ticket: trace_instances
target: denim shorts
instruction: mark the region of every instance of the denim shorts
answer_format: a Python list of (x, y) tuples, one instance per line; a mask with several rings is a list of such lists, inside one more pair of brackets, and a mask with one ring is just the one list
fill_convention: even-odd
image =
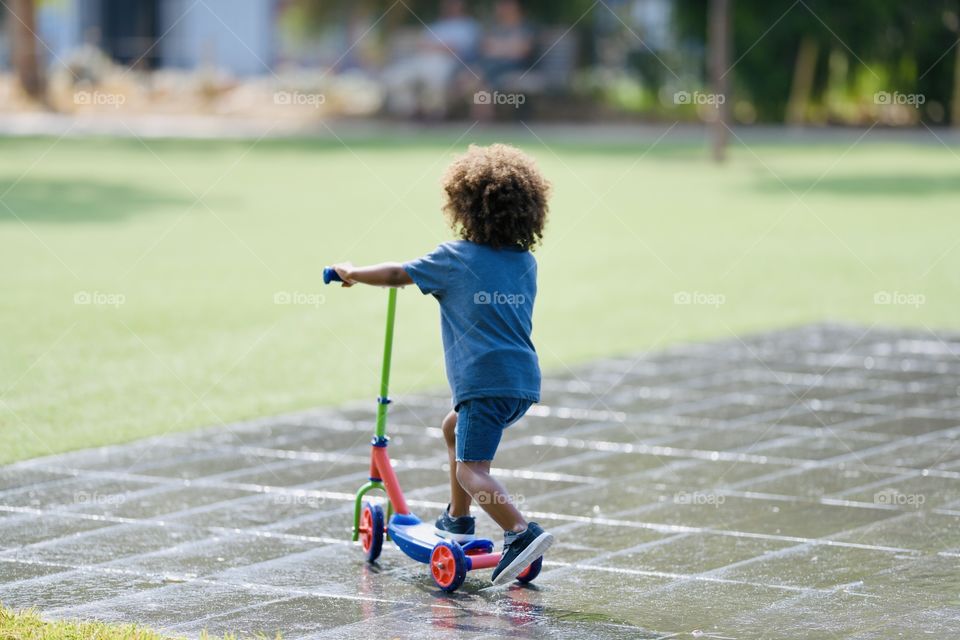
[(533, 402), (524, 398), (491, 397), (470, 399), (462, 402), (455, 409), (457, 413), (456, 436), (456, 457), (458, 461), (489, 461), (493, 460), (504, 430), (524, 416)]

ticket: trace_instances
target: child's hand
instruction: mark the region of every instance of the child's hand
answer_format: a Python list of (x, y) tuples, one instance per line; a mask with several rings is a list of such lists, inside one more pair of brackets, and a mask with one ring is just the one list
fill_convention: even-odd
[(334, 264), (333, 268), (343, 281), (341, 287), (352, 287), (357, 282), (352, 278), (353, 265), (349, 262)]

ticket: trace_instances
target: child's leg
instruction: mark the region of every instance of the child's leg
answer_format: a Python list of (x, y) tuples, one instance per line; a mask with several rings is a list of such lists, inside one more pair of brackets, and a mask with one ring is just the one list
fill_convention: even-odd
[(452, 517), (469, 515), (472, 500), (470, 494), (466, 492), (457, 479), (456, 442), (455, 432), (457, 421), (457, 415), (456, 411), (450, 411), (442, 423), (442, 430), (448, 449), (448, 456), (450, 467), (450, 487), (451, 491), (449, 514)]
[(513, 504), (504, 486), (490, 474), (491, 461), (461, 461), (456, 463), (456, 472), (455, 481), (459, 481), (459, 485), (471, 495), (484, 510), (505, 531), (520, 532), (527, 528), (527, 522)]

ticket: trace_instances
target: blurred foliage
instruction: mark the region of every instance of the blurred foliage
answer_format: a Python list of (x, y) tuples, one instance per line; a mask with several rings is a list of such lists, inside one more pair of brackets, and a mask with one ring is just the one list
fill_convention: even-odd
[[(843, 82), (850, 93), (870, 94), (878, 90), (924, 93), (928, 107), (924, 115), (930, 117), (930, 104), (950, 104), (957, 53), (949, 50), (956, 43), (960, 0), (925, 0), (921, 2), (903, 2), (899, 0), (806, 0), (799, 2), (756, 0), (735, 0), (733, 4), (734, 62), (734, 86), (752, 100), (759, 120), (783, 120), (792, 85), (795, 64), (802, 38), (812, 38), (818, 46), (813, 99), (823, 98), (829, 90), (837, 91), (830, 78), (831, 51), (848, 58), (848, 72)], [(676, 26), (681, 37), (689, 42), (702, 43), (705, 38), (708, 0), (676, 0)]]

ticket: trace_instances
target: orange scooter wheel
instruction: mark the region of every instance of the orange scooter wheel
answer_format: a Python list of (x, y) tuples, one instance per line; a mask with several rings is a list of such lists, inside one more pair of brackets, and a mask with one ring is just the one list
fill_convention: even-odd
[(431, 573), (436, 585), (446, 592), (453, 592), (463, 584), (467, 573), (466, 557), (460, 545), (452, 541), (441, 541), (434, 546), (430, 560)]
[(381, 554), (384, 536), (384, 513), (381, 506), (364, 502), (361, 514), (359, 530), (360, 541), (368, 562), (374, 563)]
[(519, 574), (516, 579), (520, 582), (525, 584), (531, 582), (540, 574), (542, 567), (542, 563), (543, 557), (541, 556), (536, 559)]

